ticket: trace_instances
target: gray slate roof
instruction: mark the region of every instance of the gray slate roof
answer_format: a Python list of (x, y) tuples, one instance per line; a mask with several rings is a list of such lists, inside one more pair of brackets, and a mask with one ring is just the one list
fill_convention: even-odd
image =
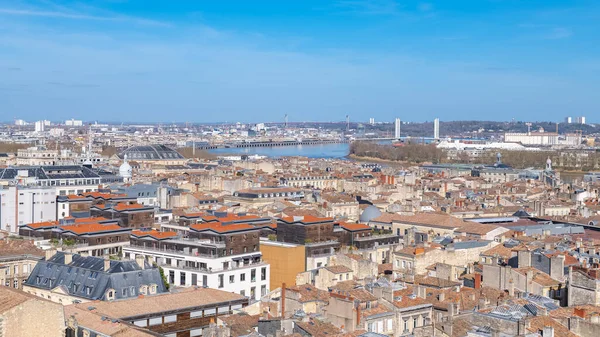
[(145, 263), (145, 269), (141, 268), (135, 261), (110, 261), (110, 268), (104, 272), (104, 258), (85, 256), (74, 254), (71, 263), (65, 265), (65, 253), (59, 251), (47, 261), (39, 261), (24, 285), (47, 290), (51, 290), (61, 286), (69, 295), (90, 300), (106, 300), (106, 293), (108, 289), (115, 289), (115, 299), (134, 298), (138, 296), (140, 286), (145, 285), (149, 286), (153, 284), (157, 285), (157, 293), (166, 292), (159, 270)]

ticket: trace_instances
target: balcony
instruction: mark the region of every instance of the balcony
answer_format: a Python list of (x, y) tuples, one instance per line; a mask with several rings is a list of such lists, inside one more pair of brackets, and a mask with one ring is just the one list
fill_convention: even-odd
[(162, 253), (178, 255), (183, 256), (189, 256), (211, 258), (216, 258), (227, 257), (227, 255), (219, 254), (205, 254), (199, 253), (195, 251), (188, 251), (176, 250), (164, 248), (154, 247), (150, 247), (135, 245), (131, 245), (126, 249), (129, 250), (141, 251), (153, 254), (158, 254)]
[[(176, 269), (193, 271), (208, 274), (222, 273), (227, 271), (243, 269), (250, 268), (255, 268), (265, 266), (269, 264), (263, 261), (256, 262), (252, 262), (245, 264), (234, 265), (227, 268), (205, 268), (189, 266), (185, 265), (185, 261), (181, 261), (176, 267), (170, 264), (162, 263), (158, 263), (158, 265), (164, 268)], [(252, 282), (256, 282), (256, 276), (250, 281)]]

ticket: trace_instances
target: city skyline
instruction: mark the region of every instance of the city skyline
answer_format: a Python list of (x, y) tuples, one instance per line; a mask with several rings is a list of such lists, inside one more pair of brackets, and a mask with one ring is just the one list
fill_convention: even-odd
[(567, 116), (593, 116), (599, 107), (595, 94), (600, 88), (595, 78), (598, 70), (599, 50), (593, 43), (600, 6), (592, 1), (471, 1), (459, 3), (377, 0), (340, 1), (283, 3), (235, 1), (197, 4), (136, 1), (83, 4), (69, 1), (27, 1), (16, 3), (0, 2), (0, 56), (0, 113), (9, 121), (12, 117), (34, 121), (44, 119), (63, 120), (71, 118), (123, 122), (158, 122), (281, 121), (286, 113), (291, 121), (342, 121), (347, 114), (355, 121), (393, 121), (396, 116), (407, 122), (432, 121), (436, 116), (443, 120), (543, 120), (562, 121)]

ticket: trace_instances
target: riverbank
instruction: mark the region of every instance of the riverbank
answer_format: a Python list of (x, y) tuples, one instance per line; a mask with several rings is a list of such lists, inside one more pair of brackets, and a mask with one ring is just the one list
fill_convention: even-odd
[(386, 160), (374, 157), (370, 157), (358, 156), (354, 154), (350, 154), (345, 157), (349, 160), (357, 161), (357, 162), (380, 163), (389, 165), (402, 166), (413, 166), (424, 165), (428, 163), (414, 163), (403, 161)]

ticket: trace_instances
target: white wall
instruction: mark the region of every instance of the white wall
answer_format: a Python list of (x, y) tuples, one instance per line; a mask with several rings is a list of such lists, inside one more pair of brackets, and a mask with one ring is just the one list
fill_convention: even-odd
[(54, 188), (24, 188), (13, 186), (0, 190), (0, 228), (9, 232), (17, 234), (19, 225), (40, 222), (56, 220), (56, 193)]

